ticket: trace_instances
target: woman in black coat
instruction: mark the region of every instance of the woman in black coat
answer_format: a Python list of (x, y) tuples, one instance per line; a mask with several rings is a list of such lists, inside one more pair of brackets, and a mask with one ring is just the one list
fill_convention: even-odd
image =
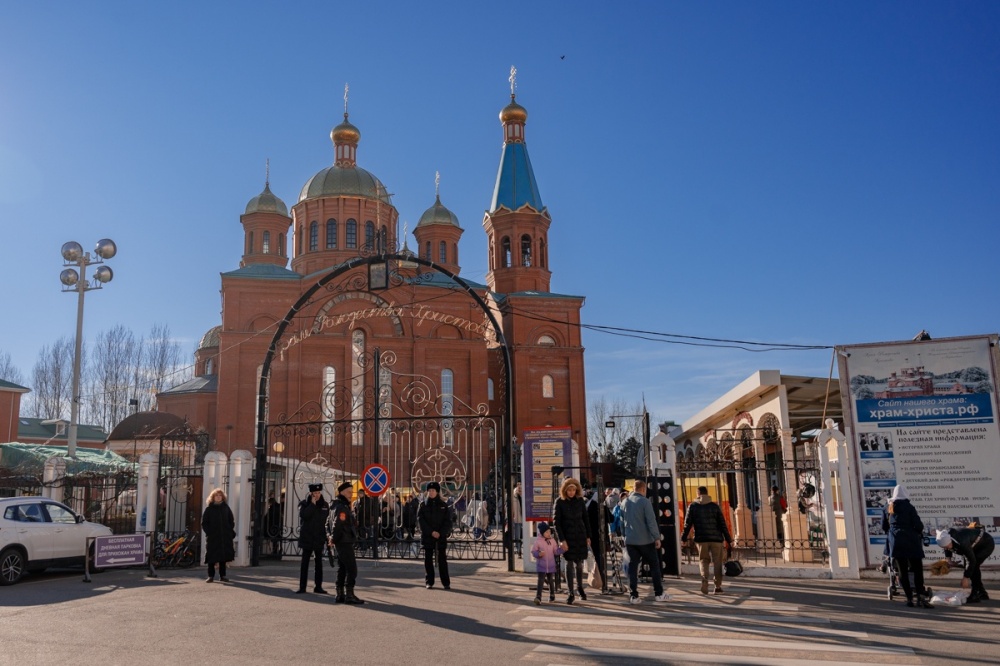
[(575, 479), (566, 477), (560, 488), (560, 497), (555, 503), (553, 520), (564, 552), (563, 556), (566, 561), (566, 575), (569, 592), (567, 603), (571, 604), (575, 601), (574, 588), (574, 576), (576, 580), (576, 589), (581, 599), (587, 600), (583, 585), (583, 564), (587, 557), (591, 543), (590, 527), (581, 484)]
[(208, 496), (208, 504), (202, 516), (202, 529), (206, 536), (205, 561), (208, 566), (208, 572), (207, 582), (214, 582), (216, 564), (219, 564), (219, 573), (221, 582), (229, 582), (226, 573), (226, 563), (235, 560), (234, 540), (236, 535), (234, 516), (226, 501), (226, 496), (222, 488), (217, 488)]
[[(914, 607), (914, 590), (917, 594), (916, 605), (926, 608), (933, 608), (927, 598), (923, 575), (923, 533), (924, 527), (915, 508), (910, 503), (904, 486), (900, 484), (894, 488), (887, 510), (883, 517), (883, 529), (887, 535), (889, 555), (896, 563), (899, 581), (907, 598), (907, 606)], [(909, 576), (912, 572), (913, 578), (912, 587)]]

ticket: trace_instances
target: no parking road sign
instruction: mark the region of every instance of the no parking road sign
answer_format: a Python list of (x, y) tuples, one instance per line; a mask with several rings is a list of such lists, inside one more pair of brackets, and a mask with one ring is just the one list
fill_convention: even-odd
[(383, 495), (389, 488), (391, 477), (386, 467), (376, 463), (368, 466), (365, 470), (362, 479), (363, 486), (367, 493), (377, 497)]

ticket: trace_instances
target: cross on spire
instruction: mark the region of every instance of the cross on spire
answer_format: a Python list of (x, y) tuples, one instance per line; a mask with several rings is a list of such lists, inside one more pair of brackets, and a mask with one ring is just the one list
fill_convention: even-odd
[(345, 118), (347, 117), (348, 113), (349, 84), (345, 82), (344, 91), (344, 106)]
[(265, 187), (269, 187), (269, 158), (266, 158), (266, 168), (265, 183)]
[(435, 173), (435, 191), (436, 197), (439, 197), (440, 174), (437, 170)]
[(516, 67), (512, 65), (510, 69), (510, 74), (509, 79), (512, 99), (514, 97), (516, 89), (516, 76), (517, 72)]

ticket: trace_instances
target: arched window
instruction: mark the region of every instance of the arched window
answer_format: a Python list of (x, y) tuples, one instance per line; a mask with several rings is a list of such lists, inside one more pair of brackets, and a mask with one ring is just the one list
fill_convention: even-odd
[(488, 400), (495, 400), (495, 394), (494, 381), (488, 377), (487, 382)]
[(265, 255), (270, 253), (270, 231), (264, 231), (262, 235), (262, 251)]
[(302, 254), (303, 236), (303, 232), (302, 225), (298, 225), (295, 233), (296, 241), (297, 254)]
[(254, 231), (249, 231), (247, 237), (247, 243), (246, 254), (253, 254), (254, 235)]
[(490, 271), (494, 270), (495, 266), (495, 245), (494, 240), (491, 234), (489, 241), (489, 269)]
[(324, 425), (322, 431), (322, 442), (324, 446), (331, 446), (335, 444), (333, 422), (336, 417), (335, 405), (336, 377), (336, 371), (334, 367), (327, 366), (323, 369), (320, 405), (321, 403)]
[(540, 239), (539, 263), (540, 267), (545, 268), (547, 264), (547, 245), (545, 239)]
[(454, 446), (454, 422), (452, 418), (448, 418), (454, 413), (454, 391), (453, 372), (449, 369), (443, 369), (441, 372), (441, 414), (445, 417), (442, 421), (442, 441), (445, 446)]
[(542, 398), (554, 398), (554, 391), (553, 380), (551, 375), (544, 375), (542, 379)]
[(349, 219), (346, 224), (346, 245), (347, 249), (357, 249), (357, 222), (353, 219)]
[(279, 256), (284, 257), (286, 256), (285, 249), (285, 233), (279, 233), (278, 238), (278, 252)]
[(214, 374), (214, 359), (209, 357), (206, 361), (204, 374), (209, 375)]
[(546, 334), (542, 334), (538, 339), (537, 344), (541, 346), (555, 346), (555, 341), (553, 337)]
[(326, 238), (325, 243), (326, 249), (337, 249), (337, 221), (331, 218), (326, 221)]
[(363, 446), (363, 438), (364, 398), (366, 366), (363, 356), (365, 351), (365, 331), (356, 328), (352, 333), (351, 406), (351, 441), (354, 446)]
[(440, 241), (439, 246), (439, 259), (440, 263), (447, 263), (447, 256), (446, 241)]
[(456, 265), (459, 263), (458, 252), (458, 248), (457, 243), (453, 245), (453, 256), (454, 262)]
[(375, 234), (375, 227), (372, 221), (366, 221), (365, 226), (365, 249), (370, 250), (374, 250)]
[(424, 258), (428, 261), (432, 261), (431, 246), (430, 240), (425, 243), (425, 253)]
[(380, 253), (384, 253), (388, 251), (388, 234), (386, 225), (382, 225), (379, 235), (379, 247), (378, 249)]
[(530, 235), (523, 235), (521, 238), (521, 265), (525, 267), (530, 267), (532, 264), (532, 258), (531, 254), (532, 250), (531, 246), (532, 244)]
[(501, 242), (501, 267), (506, 268), (511, 266), (511, 245), (509, 237), (504, 237)]
[(316, 251), (318, 248), (318, 222), (314, 221), (310, 223), (309, 238), (309, 251)]

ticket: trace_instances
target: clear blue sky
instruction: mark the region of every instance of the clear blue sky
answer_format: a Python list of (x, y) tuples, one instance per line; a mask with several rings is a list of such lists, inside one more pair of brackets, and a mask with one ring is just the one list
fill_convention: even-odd
[[(482, 217), (491, 200), (502, 140), (497, 113), (508, 100), (508, 67), (518, 67), (518, 101), (528, 109), (527, 142), (543, 200), (554, 219), (549, 235), (553, 291), (586, 296), (585, 323), (718, 338), (828, 345), (908, 339), (923, 328), (940, 337), (1000, 331), (997, 262), (1000, 216), (1000, 4), (992, 2), (697, 2), (395, 3), (14, 2), (0, 1), (5, 28), (0, 47), (0, 213), (5, 234), (2, 351), (8, 351), (28, 378), (40, 347), (74, 331), (75, 296), (60, 293), (61, 243), (75, 239), (88, 248), (107, 235), (120, 245), (112, 284), (87, 296), (85, 337), (120, 322), (140, 333), (166, 321), (188, 355), (203, 332), (220, 321), (219, 273), (237, 268), (242, 246), (241, 212), (263, 186), (265, 158), (271, 158), (271, 189), (291, 206), (307, 178), (333, 162), (328, 130), (342, 119), (344, 83), (351, 84), (350, 119), (363, 132), (357, 161), (385, 182), (410, 229), (434, 199), (434, 172), (441, 171), (441, 198), (466, 228), (460, 249), (464, 276), (482, 282), (487, 264)], [(829, 351), (761, 353), (666, 344), (587, 331), (585, 336), (588, 397), (645, 399), (656, 417), (683, 421), (758, 368), (826, 377)]]

